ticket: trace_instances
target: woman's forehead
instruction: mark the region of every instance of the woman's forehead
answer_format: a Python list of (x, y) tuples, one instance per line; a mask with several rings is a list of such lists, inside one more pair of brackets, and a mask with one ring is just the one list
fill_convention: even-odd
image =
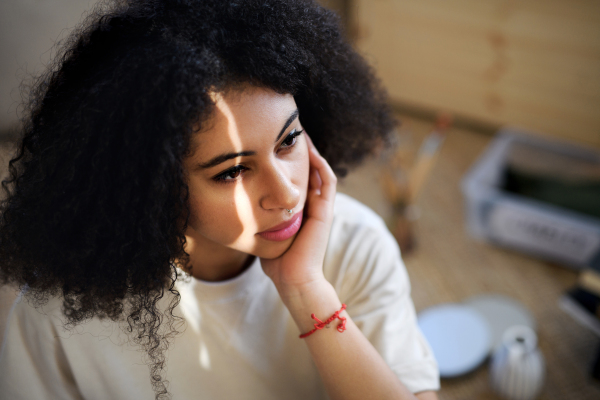
[(230, 90), (226, 92), (213, 93), (209, 94), (216, 105), (212, 114), (209, 118), (215, 124), (229, 124), (241, 122), (252, 125), (259, 124), (277, 123), (279, 118), (283, 115), (287, 114), (290, 109), (294, 110), (296, 106), (293, 96), (290, 94), (281, 94), (267, 88), (251, 86), (240, 89)]
[(192, 138), (192, 148), (202, 153), (225, 150), (221, 147), (227, 147), (227, 150), (243, 151), (241, 147), (246, 143), (272, 137), (269, 142), (274, 141), (281, 128), (297, 107), (292, 94), (280, 94), (270, 89), (258, 87), (247, 87), (242, 90), (230, 90), (226, 92), (214, 92), (210, 94), (215, 105), (210, 116), (203, 122), (203, 126)]

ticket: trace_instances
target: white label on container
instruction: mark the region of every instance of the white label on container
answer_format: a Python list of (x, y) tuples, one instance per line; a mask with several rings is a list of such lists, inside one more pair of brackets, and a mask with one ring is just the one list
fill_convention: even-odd
[(585, 264), (600, 248), (600, 233), (578, 222), (540, 212), (530, 208), (526, 208), (508, 204), (497, 205), (492, 211), (489, 222), (491, 236), (505, 244), (557, 258), (580, 265)]

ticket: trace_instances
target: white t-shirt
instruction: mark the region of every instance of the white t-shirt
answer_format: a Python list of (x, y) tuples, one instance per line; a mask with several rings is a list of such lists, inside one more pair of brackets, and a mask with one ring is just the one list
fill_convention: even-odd
[[(182, 297), (176, 312), (186, 320), (185, 330), (173, 340), (168, 350), (167, 368), (164, 375), (169, 382), (168, 389), (174, 399), (235, 399), (286, 400), (327, 399), (324, 388), (304, 341), (298, 338), (300, 332), (279, 297), (274, 285), (263, 272), (258, 258), (246, 271), (232, 280), (210, 283), (193, 279), (176, 285)], [(62, 328), (61, 299), (53, 299), (39, 311), (20, 298), (12, 309), (0, 355), (0, 397), (8, 399), (111, 399), (154, 399), (144, 351), (129, 342), (128, 337), (114, 322), (95, 318), (70, 330)], [(335, 288), (348, 313), (404, 384), (413, 392), (439, 389), (438, 369), (431, 350), (417, 326), (408, 277), (395, 241), (379, 217), (368, 208), (345, 195), (337, 194), (335, 214), (324, 265), (325, 276)]]

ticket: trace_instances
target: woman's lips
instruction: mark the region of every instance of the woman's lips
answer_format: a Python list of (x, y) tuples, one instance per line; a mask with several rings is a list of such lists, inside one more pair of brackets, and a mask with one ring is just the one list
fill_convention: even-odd
[(286, 240), (290, 238), (296, 234), (300, 228), (302, 221), (302, 211), (298, 211), (290, 220), (271, 229), (267, 231), (259, 232), (258, 235), (265, 239), (273, 241), (281, 241)]

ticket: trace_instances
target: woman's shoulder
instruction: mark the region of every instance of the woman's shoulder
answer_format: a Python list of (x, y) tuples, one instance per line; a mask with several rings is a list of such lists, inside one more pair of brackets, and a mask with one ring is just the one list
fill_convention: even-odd
[(81, 333), (102, 334), (110, 325), (110, 331), (116, 331), (120, 323), (94, 316), (75, 324), (70, 324), (64, 310), (64, 298), (60, 296), (50, 296), (42, 299), (24, 288), (17, 297), (10, 311), (7, 322), (6, 332), (15, 331), (21, 336), (37, 341), (41, 335), (54, 339), (63, 339)]
[(409, 283), (398, 245), (380, 216), (363, 204), (347, 195), (337, 194), (335, 206), (335, 212), (324, 265), (324, 272), (328, 280), (337, 288), (348, 294), (357, 290), (364, 290), (368, 292), (372, 287), (379, 286), (384, 282), (393, 283), (397, 287), (408, 288)]
[(338, 225), (342, 224), (348, 227), (354, 226), (356, 228), (371, 229), (375, 231), (388, 232), (387, 228), (382, 218), (370, 208), (362, 203), (346, 194), (337, 192), (334, 207), (334, 219), (333, 224)]
[(403, 303), (410, 293), (410, 280), (397, 243), (382, 219), (372, 210), (358, 201), (346, 195), (338, 194), (335, 204), (336, 208), (323, 269), (325, 277), (334, 287), (341, 301), (347, 304), (349, 313), (354, 318), (360, 318), (367, 315), (374, 315), (391, 306)]
[(48, 321), (55, 322), (58, 320), (62, 319), (62, 306), (63, 300), (57, 296), (49, 296), (43, 299), (38, 297), (33, 294), (26, 288), (21, 290), (15, 300), (10, 311), (9, 318), (15, 318), (21, 320), (33, 321), (31, 323), (47, 323)]
[(361, 249), (368, 250), (377, 247), (381, 247), (377, 244), (384, 244), (386, 249), (399, 256), (399, 250), (396, 242), (390, 232), (381, 216), (380, 216), (367, 206), (355, 199), (343, 193), (337, 193), (334, 208), (334, 215), (330, 239), (330, 251), (339, 248), (346, 253), (349, 250), (357, 251)]
[(61, 310), (62, 303), (59, 298), (53, 297), (45, 299), (36, 298), (26, 289), (20, 291), (13, 303), (5, 323), (0, 351), (0, 360), (6, 356), (7, 346), (11, 348), (13, 353), (17, 353), (22, 350), (29, 346), (43, 347), (46, 343), (52, 343), (57, 335), (58, 329), (63, 323), (63, 316)]

